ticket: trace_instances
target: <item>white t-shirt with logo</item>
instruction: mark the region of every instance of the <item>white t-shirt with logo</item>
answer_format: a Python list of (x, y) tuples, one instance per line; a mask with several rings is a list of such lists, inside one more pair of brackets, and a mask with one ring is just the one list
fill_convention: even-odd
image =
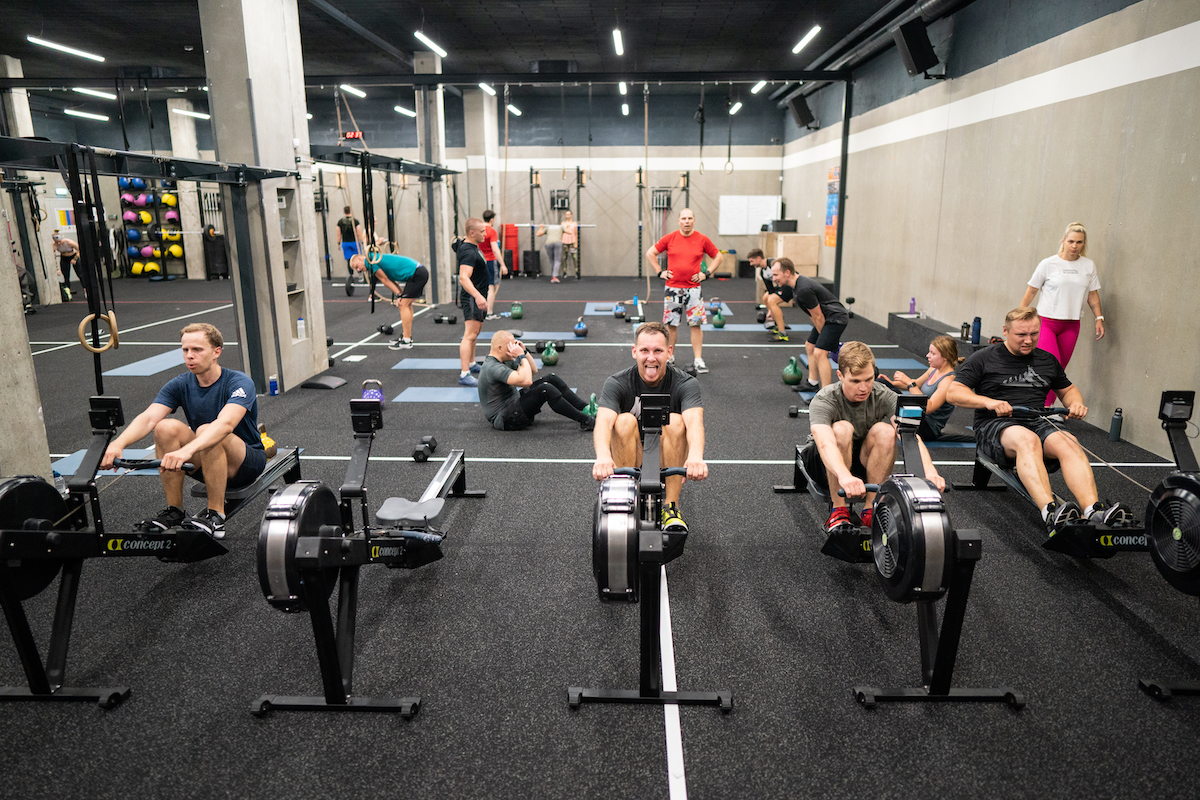
[(1041, 291), (1037, 306), (1040, 316), (1061, 320), (1078, 320), (1086, 303), (1088, 293), (1101, 289), (1094, 261), (1082, 256), (1074, 261), (1067, 261), (1056, 254), (1040, 262), (1028, 283), (1032, 287)]

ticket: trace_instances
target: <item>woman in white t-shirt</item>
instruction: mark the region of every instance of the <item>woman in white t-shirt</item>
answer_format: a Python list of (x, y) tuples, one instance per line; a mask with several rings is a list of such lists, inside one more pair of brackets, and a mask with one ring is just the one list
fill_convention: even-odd
[[(1030, 279), (1020, 305), (1029, 307), (1040, 290), (1041, 298), (1037, 307), (1042, 321), (1038, 347), (1054, 355), (1065, 369), (1073, 353), (1079, 336), (1081, 314), (1085, 301), (1095, 315), (1095, 337), (1098, 341), (1105, 335), (1104, 318), (1099, 297), (1100, 284), (1094, 261), (1086, 257), (1087, 235), (1085, 227), (1081, 223), (1075, 222), (1067, 226), (1057, 254), (1041, 261)], [(1047, 397), (1047, 407), (1053, 404), (1055, 395), (1051, 392)]]

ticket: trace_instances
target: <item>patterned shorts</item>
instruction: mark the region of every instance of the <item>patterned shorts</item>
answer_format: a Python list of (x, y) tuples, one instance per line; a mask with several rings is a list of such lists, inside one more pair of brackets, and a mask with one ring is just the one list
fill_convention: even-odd
[(698, 327), (706, 322), (705, 308), (701, 295), (700, 286), (689, 288), (667, 288), (664, 298), (663, 324), (671, 326), (679, 326), (681, 320), (686, 314), (687, 325), (691, 327)]

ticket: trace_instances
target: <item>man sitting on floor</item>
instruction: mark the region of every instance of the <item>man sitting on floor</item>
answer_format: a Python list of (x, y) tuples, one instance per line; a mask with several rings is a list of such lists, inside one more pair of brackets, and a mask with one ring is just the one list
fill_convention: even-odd
[(546, 403), (557, 413), (578, 422), (581, 430), (590, 431), (594, 428), (595, 418), (583, 412), (588, 404), (569, 388), (563, 380), (553, 373), (535, 380), (532, 376), (538, 371), (533, 358), (522, 343), (508, 331), (501, 330), (492, 335), (490, 352), (483, 362), (478, 381), (478, 391), (480, 403), (489, 422), (498, 430), (521, 430), (533, 424), (534, 418)]
[[(834, 508), (826, 524), (826, 531), (831, 532), (843, 525), (870, 527), (875, 493), (866, 491), (865, 483), (881, 484), (893, 471), (897, 439), (896, 427), (892, 421), (897, 409), (897, 396), (891, 389), (875, 381), (875, 358), (869, 347), (861, 342), (845, 342), (839, 354), (838, 380), (818, 392), (809, 405), (810, 437), (801, 454), (806, 473), (818, 484), (829, 491)], [(945, 481), (937, 472), (922, 441), (920, 448), (926, 477), (941, 491), (945, 491)], [(849, 501), (866, 497), (862, 518), (855, 516), (848, 506)], [(837, 496), (838, 489), (845, 490), (846, 497)]]
[[(1075, 436), (1042, 417), (1019, 419), (1013, 417), (1013, 405), (1042, 409), (1048, 389), (1054, 391), (1069, 411), (1070, 419), (1083, 419), (1087, 413), (1080, 390), (1070, 382), (1056, 357), (1037, 347), (1042, 319), (1033, 307), (1019, 307), (1007, 313), (1004, 326), (1005, 341), (976, 351), (960, 366), (948, 392), (948, 400), (956, 406), (976, 409), (974, 427), (978, 450), (998, 464), (1016, 468), (1017, 475), (1039, 508), (1052, 536), (1061, 525), (1083, 518), (1109, 525), (1124, 524), (1133, 519), (1128, 510), (1118, 504), (1098, 500), (1098, 493), (1090, 462)], [(1061, 507), (1055, 502), (1045, 462), (1046, 457), (1059, 461), (1066, 484), (1077, 502), (1064, 502)]]
[[(153, 432), (157, 459), (161, 459), (160, 477), (169, 507), (139, 524), (140, 530), (156, 532), (182, 526), (202, 530), (219, 539), (225, 536), (224, 500), (226, 490), (249, 486), (262, 473), (267, 460), (257, 426), (256, 387), (246, 374), (217, 364), (224, 342), (218, 329), (207, 323), (192, 323), (181, 330), (181, 343), (187, 372), (166, 383), (148, 408), (136, 417), (107, 448), (100, 467), (109, 469), (126, 448)], [(195, 517), (188, 517), (183, 508), (184, 464), (190, 462), (200, 469), (192, 476), (203, 480), (207, 489), (207, 509)], [(166, 417), (182, 406), (186, 421)]]
[[(661, 432), (661, 467), (686, 467), (688, 480), (705, 480), (709, 471), (703, 458), (705, 439), (699, 380), (667, 363), (673, 352), (667, 326), (657, 322), (647, 322), (638, 327), (632, 352), (636, 365), (613, 375), (606, 380), (599, 400), (594, 436), (596, 457), (592, 476), (599, 481), (613, 474), (616, 467), (641, 467), (643, 451), (640, 431), (641, 409), (640, 398), (643, 393), (670, 394), (670, 421)], [(663, 530), (687, 532), (687, 527), (677, 508), (685, 476), (666, 477), (661, 523)]]

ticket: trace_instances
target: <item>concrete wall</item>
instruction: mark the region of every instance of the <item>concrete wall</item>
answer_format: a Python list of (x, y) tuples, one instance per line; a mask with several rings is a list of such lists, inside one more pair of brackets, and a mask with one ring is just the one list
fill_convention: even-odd
[[(1065, 225), (1077, 219), (1089, 227), (1089, 253), (1099, 267), (1108, 334), (1100, 343), (1091, 339), (1091, 313), (1084, 313), (1083, 336), (1068, 371), (1091, 409), (1091, 421), (1103, 426), (1117, 405), (1125, 409), (1125, 438), (1149, 450), (1170, 455), (1155, 414), (1162, 389), (1200, 389), (1200, 361), (1194, 353), (1200, 330), (1193, 299), (1200, 284), (1195, 255), (1200, 245), (1195, 219), (1200, 199), (1200, 109), (1194, 100), (1200, 88), (1200, 6), (1187, 0), (1145, 0), (1004, 58), (960, 78), (950, 79), (852, 118), (842, 294), (857, 297), (856, 310), (878, 321), (917, 298), (917, 308), (954, 326), (979, 314), (985, 334), (999, 334), (1005, 312), (1018, 303), (1037, 261), (1056, 252)], [(838, 124), (788, 143), (783, 190), (793, 216), (815, 233), (824, 210), (826, 171), (837, 163)], [(822, 248), (822, 275), (832, 275), (832, 248)]]

